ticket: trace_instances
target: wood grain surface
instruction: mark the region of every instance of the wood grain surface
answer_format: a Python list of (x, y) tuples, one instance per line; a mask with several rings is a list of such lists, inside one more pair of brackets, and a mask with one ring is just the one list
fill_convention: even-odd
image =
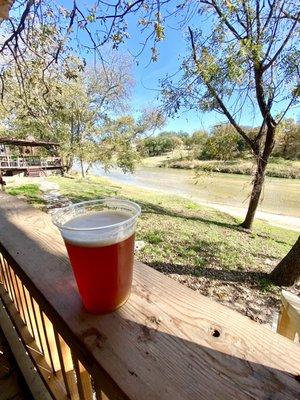
[(139, 262), (135, 263), (134, 279), (131, 297), (125, 306), (113, 313), (103, 316), (95, 316), (87, 313), (82, 306), (65, 248), (58, 231), (52, 224), (49, 216), (6, 194), (0, 194), (0, 242), (3, 252), (19, 275), (80, 361), (90, 372), (98, 385), (113, 399), (150, 400), (162, 400), (275, 399), (300, 399), (300, 347), (288, 339), (271, 331), (230, 309), (218, 304)]

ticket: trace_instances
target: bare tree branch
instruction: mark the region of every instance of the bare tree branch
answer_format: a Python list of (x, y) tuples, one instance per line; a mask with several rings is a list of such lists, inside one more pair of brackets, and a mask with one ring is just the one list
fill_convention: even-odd
[[(263, 71), (265, 71), (274, 63), (285, 47), (289, 41), (292, 34), (298, 22), (298, 20), (299, 19), (295, 19), (288, 33), (283, 41), (281, 45), (269, 62), (263, 66)], [(300, 12), (299, 12), (297, 18), (300, 18)]]
[(0, 54), (3, 53), (4, 49), (14, 40), (17, 40), (18, 36), (25, 28), (25, 21), (31, 10), (31, 9), (35, 2), (34, 0), (28, 0), (24, 11), (20, 19), (19, 25), (18, 25), (17, 29), (15, 29), (11, 36), (8, 37), (4, 42), (0, 50)]

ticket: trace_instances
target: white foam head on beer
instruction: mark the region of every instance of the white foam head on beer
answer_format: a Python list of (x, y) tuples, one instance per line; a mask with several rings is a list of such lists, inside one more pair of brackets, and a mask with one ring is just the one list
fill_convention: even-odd
[(79, 246), (88, 247), (99, 247), (111, 245), (122, 241), (130, 237), (134, 233), (136, 220), (131, 220), (132, 214), (123, 211), (111, 210), (102, 210), (104, 211), (95, 212), (77, 216), (64, 223), (64, 225), (60, 228), (63, 237), (66, 242)]

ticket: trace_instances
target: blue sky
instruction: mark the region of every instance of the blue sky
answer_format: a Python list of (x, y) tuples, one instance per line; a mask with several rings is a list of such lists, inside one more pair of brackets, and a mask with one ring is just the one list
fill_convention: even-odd
[[(160, 90), (159, 80), (164, 78), (167, 73), (172, 74), (178, 71), (182, 59), (187, 52), (185, 39), (186, 29), (180, 30), (173, 29), (178, 25), (178, 20), (173, 17), (168, 20), (165, 30), (166, 39), (158, 44), (159, 56), (157, 62), (150, 62), (151, 54), (151, 42), (137, 58), (133, 57), (134, 63), (134, 79), (136, 83), (131, 101), (131, 107), (133, 115), (138, 115), (141, 110), (148, 107), (161, 105), (161, 101), (159, 100)], [(163, 130), (168, 130), (192, 132), (197, 129), (208, 129), (215, 125), (223, 122), (227, 122), (226, 118), (215, 112), (209, 112), (183, 111), (178, 114), (177, 118), (169, 118)], [(137, 24), (137, 15), (132, 15), (128, 20), (130, 38), (120, 47), (119, 51), (135, 55), (140, 52), (142, 44), (145, 39), (141, 34), (140, 28)], [(258, 113), (254, 115), (253, 110), (246, 106), (238, 122), (243, 125), (254, 126), (258, 124), (260, 119)], [(209, 20), (196, 14), (189, 22), (189, 24), (199, 27), (205, 32), (211, 29)], [(299, 120), (300, 113), (299, 108), (294, 108), (288, 113), (287, 117), (292, 117)], [(78, 32), (79, 40), (83, 43), (88, 40), (87, 35), (79, 29)], [(57, 4), (63, 4), (66, 8), (70, 7), (70, 0), (57, 0)], [(87, 55), (87, 61), (93, 63), (93, 54)], [(86, 4), (93, 5), (93, 0), (86, 0)], [(91, 24), (89, 29), (97, 29), (96, 22), (93, 28)]]
[[(118, 51), (131, 56), (133, 61), (133, 77), (135, 81), (135, 85), (132, 98), (130, 102), (132, 112), (135, 116), (139, 115), (141, 110), (145, 108), (158, 106), (161, 104), (160, 95), (160, 87), (159, 80), (164, 78), (168, 72), (170, 74), (177, 72), (180, 67), (181, 56), (186, 55), (185, 30), (176, 30), (169, 26), (165, 28), (166, 40), (161, 41), (158, 45), (159, 56), (156, 62), (151, 62), (151, 47), (154, 42), (150, 42), (140, 55), (139, 54), (144, 42), (146, 35), (142, 36), (138, 25), (136, 16), (130, 16), (128, 23), (130, 38), (120, 46)], [(206, 113), (190, 111), (181, 111), (177, 117), (168, 119), (162, 130), (165, 130), (193, 132), (197, 129), (206, 129), (225, 120), (217, 113)], [(88, 39), (87, 35), (79, 31), (79, 40), (84, 42)], [(86, 56), (88, 62), (94, 63), (93, 53)], [(93, 29), (92, 24), (89, 29)], [(140, 56), (136, 57), (137, 53)]]
[[(180, 67), (181, 59), (186, 53), (186, 43), (185, 38), (186, 30), (176, 30), (169, 25), (165, 29), (166, 39), (160, 42), (158, 45), (159, 56), (157, 62), (151, 62), (151, 50), (152, 42), (148, 45), (135, 61), (134, 72), (134, 78), (136, 83), (131, 104), (133, 111), (137, 111), (142, 108), (149, 106), (155, 106), (161, 104), (160, 95), (160, 87), (159, 80), (164, 78), (168, 74), (176, 73)], [(207, 113), (191, 111), (181, 111), (176, 118), (168, 118), (167, 122), (163, 129), (165, 130), (193, 132), (197, 129), (208, 129), (212, 126), (226, 120), (222, 116), (214, 112)], [(142, 46), (144, 39), (141, 35), (140, 28), (136, 24), (136, 18), (129, 18), (129, 28), (130, 38), (121, 48), (122, 51), (127, 52), (134, 55), (138, 54)]]
[[(161, 105), (159, 80), (165, 77), (167, 73), (171, 74), (178, 71), (181, 63), (180, 60), (186, 54), (185, 29), (181, 31), (174, 28), (178, 21), (173, 17), (168, 20), (168, 24), (165, 28), (165, 33), (166, 39), (158, 44), (159, 56), (157, 62), (150, 62), (151, 56), (151, 42), (138, 57), (133, 57), (140, 52), (145, 36), (141, 36), (140, 26), (137, 25), (138, 16), (132, 14), (128, 20), (128, 28), (130, 37), (124, 44), (120, 45), (119, 50), (123, 53), (132, 55), (133, 62), (134, 66), (133, 71), (135, 83), (132, 98), (130, 102), (132, 113), (136, 116), (140, 115), (140, 111), (145, 108), (158, 106)], [(168, 118), (166, 123), (162, 130), (183, 131), (190, 133), (198, 129), (207, 129), (227, 120), (219, 114), (214, 112), (207, 113), (191, 111), (181, 111), (176, 118)], [(78, 30), (77, 33), (80, 42), (84, 43), (89, 40), (87, 35), (82, 31)], [(82, 54), (87, 60), (87, 62), (93, 64), (95, 59), (92, 53), (87, 54)], [(57, 3), (69, 8), (70, 4), (69, 0), (57, 0)], [(97, 23), (88, 26), (92, 31), (97, 29)], [(86, 0), (85, 4), (89, 5), (93, 4), (93, 0)], [(209, 29), (209, 26), (205, 26), (201, 29)]]
[[(161, 105), (160, 96), (160, 87), (159, 80), (164, 78), (168, 72), (168, 74), (176, 73), (180, 67), (182, 58), (187, 54), (187, 49), (185, 37), (187, 29), (178, 30), (173, 28), (172, 25), (178, 25), (178, 21), (174, 20), (172, 16), (165, 28), (165, 40), (161, 41), (158, 45), (159, 56), (157, 62), (150, 62), (152, 41), (137, 58), (133, 57), (134, 63), (134, 78), (136, 83), (131, 104), (133, 113), (137, 115), (142, 108)], [(213, 126), (227, 121), (227, 118), (216, 112), (211, 112), (181, 111), (176, 118), (169, 118), (163, 130), (167, 130), (192, 132), (198, 129), (209, 129)], [(139, 53), (146, 36), (141, 35), (140, 28), (137, 24), (137, 16), (130, 16), (128, 22), (130, 38), (120, 47), (120, 51), (129, 53), (135, 55)], [(240, 124), (250, 126), (256, 126), (261, 123), (260, 112), (254, 113), (252, 107), (246, 104), (240, 117), (237, 119)], [(210, 30), (210, 24), (208, 20), (204, 20), (202, 16), (197, 15), (189, 23), (201, 28), (204, 32)], [(290, 117), (295, 119), (299, 119), (299, 107), (289, 111), (286, 117)]]

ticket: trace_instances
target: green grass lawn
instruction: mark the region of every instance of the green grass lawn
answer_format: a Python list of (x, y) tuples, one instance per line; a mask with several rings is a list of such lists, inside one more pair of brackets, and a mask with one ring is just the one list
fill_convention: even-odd
[(38, 185), (33, 183), (31, 184), (25, 184), (20, 186), (14, 187), (8, 187), (6, 191), (8, 193), (15, 196), (24, 197), (27, 201), (28, 202), (34, 206), (41, 207), (45, 205), (45, 201), (42, 198), (42, 193)]
[(265, 259), (275, 260), (282, 258), (288, 251), (297, 238), (297, 233), (283, 229), (272, 227), (262, 222), (256, 222), (254, 231), (250, 234), (242, 231), (237, 227), (238, 220), (231, 216), (196, 204), (180, 197), (143, 190), (129, 186), (113, 184), (107, 180), (93, 177), (85, 180), (56, 177), (50, 177), (49, 180), (59, 185), (61, 194), (65, 195), (73, 202), (77, 202), (112, 195), (129, 199), (138, 202), (142, 208), (142, 215), (138, 224), (137, 239), (147, 241), (147, 246), (140, 252), (140, 258), (145, 262), (156, 265), (167, 264), (175, 270), (188, 269), (190, 273), (200, 274), (205, 267), (214, 266), (230, 270), (239, 270), (266, 271), (264, 264)]
[[(140, 204), (142, 208), (142, 214), (139, 220), (137, 230), (137, 240), (143, 240), (146, 245), (137, 255), (140, 260), (155, 268), (200, 291), (205, 294), (210, 293), (210, 285), (216, 282), (222, 282), (222, 290), (232, 285), (239, 291), (244, 284), (245, 294), (249, 287), (264, 296), (264, 301), (270, 302), (270, 293), (278, 300), (279, 290), (268, 281), (267, 274), (288, 251), (296, 240), (298, 236), (296, 232), (270, 226), (264, 222), (256, 221), (253, 233), (246, 233), (238, 228), (239, 221), (230, 215), (202, 206), (180, 197), (163, 194), (129, 186), (114, 184), (105, 179), (93, 177), (84, 180), (77, 178), (72, 179), (52, 176), (47, 179), (59, 185), (60, 193), (68, 198), (73, 202), (77, 202), (112, 195), (132, 200)], [(23, 185), (17, 188), (8, 188), (8, 192), (15, 195), (23, 194), (34, 204), (41, 204), (34, 199), (39, 196), (38, 188), (33, 189), (33, 185)], [(217, 297), (221, 299), (225, 296), (229, 303), (234, 300), (231, 294), (221, 295), (218, 289)], [(205, 289), (202, 282), (206, 282)]]

